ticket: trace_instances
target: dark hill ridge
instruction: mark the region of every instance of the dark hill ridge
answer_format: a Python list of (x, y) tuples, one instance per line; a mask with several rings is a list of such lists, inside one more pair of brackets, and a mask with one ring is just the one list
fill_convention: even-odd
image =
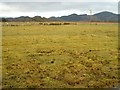
[(118, 20), (118, 14), (115, 14), (111, 12), (105, 11), (104, 12), (96, 13), (96, 14), (89, 16), (91, 15), (84, 14), (80, 15), (74, 14), (76, 13), (67, 16), (55, 17), (46, 18), (44, 17), (39, 16), (31, 17), (27, 16), (23, 16), (15, 18), (4, 18), (1, 20), (6, 21), (10, 21), (13, 22), (11, 21), (20, 22), (34, 22), (32, 21), (39, 22), (43, 22), (56, 21), (60, 21), (75, 22), (84, 21), (88, 22), (89, 21), (94, 21), (109, 22), (117, 22)]
[[(118, 20), (118, 14), (115, 14), (111, 12), (103, 11), (105, 12), (101, 12), (90, 16), (90, 15), (85, 14), (81, 15), (73, 14), (66, 16), (57, 17), (57, 18), (55, 16), (54, 21), (55, 19), (59, 20), (66, 21), (101, 21), (110, 22), (108, 21), (113, 22), (117, 22)], [(51, 19), (50, 17), (49, 19)], [(52, 17), (52, 19), (53, 19), (53, 18)]]
[(105, 12), (98, 13), (93, 15), (94, 17), (98, 17), (96, 18), (101, 21), (101, 20), (104, 21), (118, 21), (118, 15), (111, 12), (109, 12), (105, 11)]
[(3, 18), (7, 20), (5, 21), (16, 22), (31, 22), (35, 21), (36, 22), (40, 22), (49, 21), (47, 18), (39, 16), (30, 17), (28, 16), (20, 16), (22, 17), (12, 18)]

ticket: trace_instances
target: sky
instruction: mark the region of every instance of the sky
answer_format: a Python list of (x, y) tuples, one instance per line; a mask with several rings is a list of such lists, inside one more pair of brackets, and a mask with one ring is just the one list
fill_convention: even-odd
[(32, 0), (30, 1), (21, 0), (21, 2), (20, 2), (16, 0), (11, 0), (11, 2), (7, 0), (0, 0), (0, 17), (15, 17), (24, 16), (28, 16), (32, 17), (37, 16), (48, 17), (46, 18), (54, 16), (57, 17), (68, 15), (75, 13), (79, 15), (82, 14), (88, 14), (88, 15), (90, 14), (90, 10), (92, 10), (92, 14), (98, 13), (103, 11), (107, 11), (115, 13), (118, 13), (118, 0), (99, 0), (101, 1), (93, 0), (86, 1), (84, 0), (85, 1), (78, 0), (80, 1), (76, 0), (77, 1), (73, 0), (64, 1), (62, 0), (61, 1), (55, 0), (48, 0), (50, 1), (46, 0), (42, 1), (39, 0), (39, 3), (38, 0), (34, 0), (34, 3)]

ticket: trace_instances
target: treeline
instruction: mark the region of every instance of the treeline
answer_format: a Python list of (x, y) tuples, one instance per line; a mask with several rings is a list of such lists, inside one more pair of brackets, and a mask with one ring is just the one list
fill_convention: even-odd
[(55, 22), (43, 23), (42, 22), (38, 24), (40, 25), (77, 25), (77, 23), (73, 22)]
[(11, 22), (5, 22), (1, 25), (6, 26), (27, 26), (40, 25), (50, 25), (48, 26), (53, 25), (77, 25), (77, 22), (17, 22), (19, 23)]

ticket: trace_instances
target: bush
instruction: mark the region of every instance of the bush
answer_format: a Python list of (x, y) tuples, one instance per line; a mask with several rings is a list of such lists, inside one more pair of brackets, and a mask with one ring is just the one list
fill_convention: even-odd
[(62, 23), (51, 23), (48, 25), (62, 25)]

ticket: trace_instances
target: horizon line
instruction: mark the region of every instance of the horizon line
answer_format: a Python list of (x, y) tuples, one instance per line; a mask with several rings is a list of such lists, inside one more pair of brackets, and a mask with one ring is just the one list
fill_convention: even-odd
[[(0, 16), (0, 18), (12, 18), (25, 17), (29, 17), (34, 18), (32, 17), (38, 16), (44, 18), (59, 17), (66, 16), (68, 16), (73, 14), (80, 15), (88, 15), (88, 16), (90, 15), (85, 13), (83, 14), (71, 13), (72, 14), (58, 16), (53, 16), (47, 17), (39, 15), (30, 16), (28, 15), (22, 15), (13, 17), (5, 16)], [(116, 13), (111, 11), (100, 11), (100, 12), (92, 14), (93, 15), (104, 12), (108, 12), (111, 13), (119, 15), (118, 14), (120, 13)]]

